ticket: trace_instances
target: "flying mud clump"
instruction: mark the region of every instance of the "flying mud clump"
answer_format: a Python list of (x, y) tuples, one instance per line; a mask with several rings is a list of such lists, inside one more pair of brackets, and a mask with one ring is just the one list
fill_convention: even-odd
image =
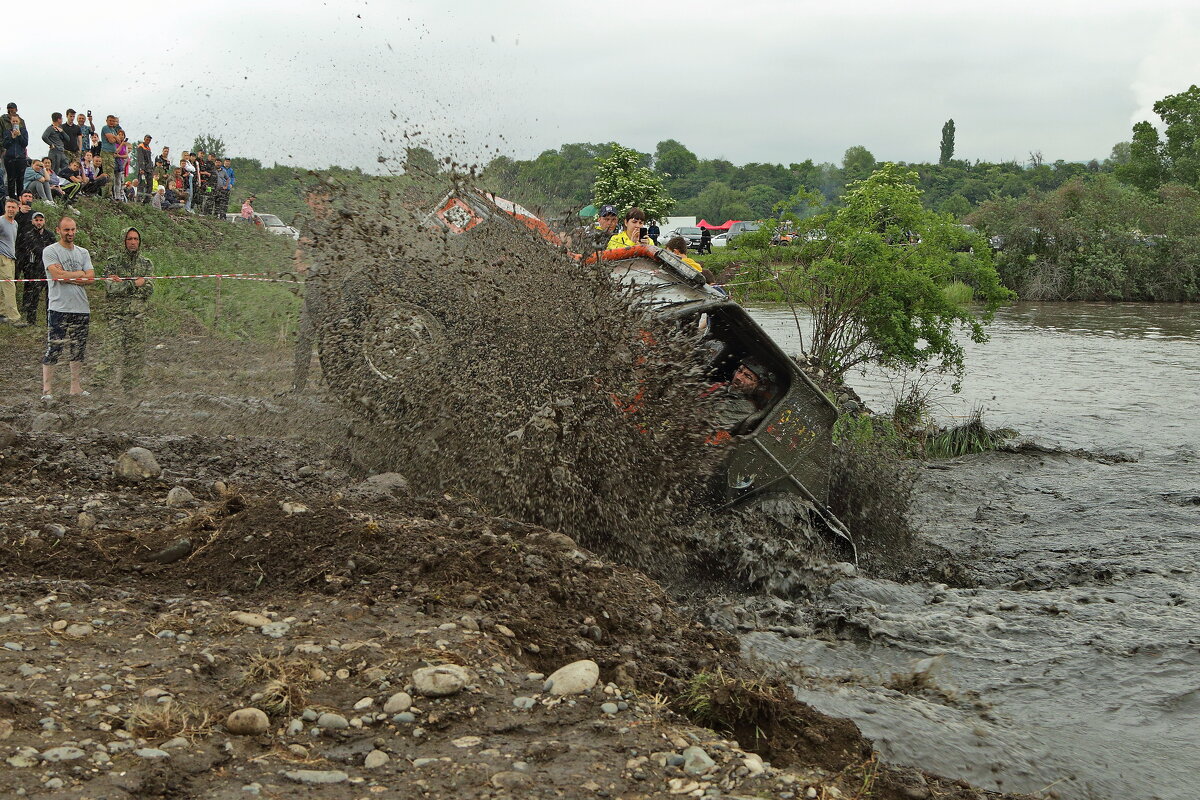
[(499, 216), (461, 236), (421, 224), (426, 208), (386, 192), (330, 186), (317, 192), (308, 245), (313, 270), (307, 302), (318, 331), (321, 362), (327, 384), (342, 400), (363, 414), (363, 455), (373, 468), (399, 471), (424, 490), (471, 495), (486, 511), (561, 530), (590, 545), (653, 557), (659, 548), (652, 540), (698, 499), (721, 451), (708, 443), (715, 415), (704, 398), (705, 376), (697, 350), (697, 333), (638, 310), (633, 299), (615, 291), (607, 269), (582, 263), (514, 221)]

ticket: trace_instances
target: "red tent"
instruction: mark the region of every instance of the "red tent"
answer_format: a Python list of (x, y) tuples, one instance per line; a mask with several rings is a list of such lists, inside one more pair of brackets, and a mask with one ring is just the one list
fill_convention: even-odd
[(716, 225), (709, 223), (703, 219), (698, 223), (698, 227), (719, 231), (726, 231), (730, 229), (735, 220), (728, 220), (724, 223), (720, 225)]

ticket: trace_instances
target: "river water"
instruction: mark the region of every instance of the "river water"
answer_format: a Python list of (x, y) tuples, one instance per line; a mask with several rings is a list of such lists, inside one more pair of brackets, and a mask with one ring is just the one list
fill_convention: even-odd
[[(1200, 795), (1200, 476), (1200, 306), (1121, 304), (1020, 304), (999, 313), (987, 344), (967, 346), (968, 369), (961, 396), (935, 390), (939, 413), (949, 420), (981, 407), (988, 425), (1011, 427), (1051, 452), (992, 453), (943, 462), (923, 472), (913, 520), (925, 536), (952, 551), (971, 572), (979, 588), (966, 589), (856, 577), (837, 582), (822, 596), (793, 610), (813, 636), (793, 639), (759, 631), (743, 637), (746, 653), (788, 669), (800, 698), (825, 712), (854, 719), (887, 758), (1008, 792), (1054, 791), (1063, 798), (1193, 800)], [(870, 407), (887, 410), (894, 400), (895, 382), (880, 374), (847, 376)], [(752, 313), (790, 353), (799, 345), (790, 311), (761, 306)], [(892, 680), (917, 673), (920, 680)]]

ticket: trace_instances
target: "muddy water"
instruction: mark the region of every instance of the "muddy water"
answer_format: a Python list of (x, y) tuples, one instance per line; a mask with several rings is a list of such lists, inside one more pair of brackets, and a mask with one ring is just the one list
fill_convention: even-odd
[[(744, 639), (747, 652), (789, 668), (802, 698), (826, 712), (852, 717), (889, 758), (1009, 791), (1053, 790), (1063, 797), (1193, 799), (1200, 771), (1200, 526), (1200, 306), (1023, 304), (1000, 313), (989, 344), (968, 347), (968, 373), (961, 397), (941, 393), (940, 413), (949, 418), (982, 406), (989, 423), (1011, 426), (1039, 445), (1077, 453), (990, 454), (946, 462), (923, 473), (915, 522), (927, 536), (955, 552), (973, 573), (978, 589), (899, 584), (862, 577), (840, 581), (820, 598), (791, 612), (816, 638), (791, 639), (755, 632)], [(881, 374), (851, 377), (870, 406), (888, 408), (895, 387)], [(755, 315), (786, 347), (796, 342), (789, 312), (763, 307)]]

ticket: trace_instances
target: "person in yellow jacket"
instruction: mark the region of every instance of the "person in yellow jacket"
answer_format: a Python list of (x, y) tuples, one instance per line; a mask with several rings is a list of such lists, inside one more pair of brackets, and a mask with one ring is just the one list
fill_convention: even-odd
[(626, 214), (624, 224), (624, 230), (610, 238), (607, 246), (608, 250), (644, 245), (651, 245), (652, 243), (648, 236), (642, 236), (642, 228), (645, 224), (646, 216), (645, 212), (636, 207), (631, 207)]
[(667, 250), (681, 257), (686, 264), (699, 272), (703, 272), (702, 265), (687, 255), (687, 248), (686, 241), (680, 236), (676, 236), (669, 240), (666, 245)]

